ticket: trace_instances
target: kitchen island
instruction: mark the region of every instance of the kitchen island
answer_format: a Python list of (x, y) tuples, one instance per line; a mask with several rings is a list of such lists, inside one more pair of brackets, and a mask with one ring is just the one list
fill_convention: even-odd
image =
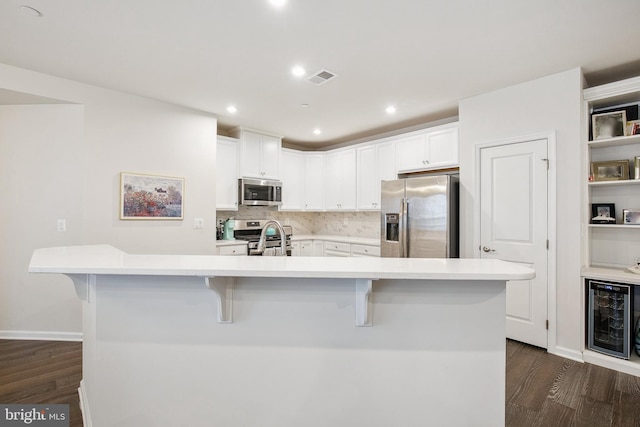
[(70, 277), (83, 304), (83, 377), (80, 392), (86, 426), (258, 426), (262, 427), (309, 426), (504, 426), (505, 384), (505, 298), (507, 281), (532, 279), (535, 274), (531, 269), (497, 260), (279, 257), (241, 257), (127, 254), (108, 245), (39, 249), (34, 252), (28, 271), (36, 273), (61, 273)]

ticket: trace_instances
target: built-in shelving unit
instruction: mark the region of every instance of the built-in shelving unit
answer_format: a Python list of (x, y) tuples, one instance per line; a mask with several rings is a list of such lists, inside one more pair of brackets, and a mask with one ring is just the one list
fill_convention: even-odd
[[(627, 271), (626, 267), (634, 264), (640, 257), (640, 225), (622, 224), (622, 209), (640, 209), (640, 180), (634, 179), (634, 156), (640, 156), (640, 135), (634, 135), (592, 140), (590, 131), (592, 124), (591, 115), (595, 110), (624, 108), (630, 104), (640, 104), (640, 77), (630, 79), (584, 90), (585, 109), (584, 132), (585, 162), (583, 171), (585, 178), (583, 190), (584, 201), (582, 254), (583, 258), (582, 277), (635, 285), (636, 294), (640, 294), (640, 275)], [(630, 361), (588, 350), (585, 345), (583, 356), (585, 361), (634, 375), (640, 376), (640, 359), (633, 350)], [(597, 181), (590, 181), (591, 162), (628, 160), (630, 164), (630, 180)], [(611, 203), (615, 204), (616, 224), (590, 224), (592, 214), (591, 207), (592, 203)], [(586, 307), (587, 292), (583, 285), (582, 306)], [(636, 318), (640, 306), (636, 305)], [(634, 322), (629, 326), (633, 332)]]

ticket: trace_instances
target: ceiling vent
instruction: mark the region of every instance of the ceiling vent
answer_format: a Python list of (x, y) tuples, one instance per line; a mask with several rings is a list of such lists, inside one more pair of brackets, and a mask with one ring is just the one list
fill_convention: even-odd
[(321, 69), (306, 79), (310, 82), (316, 85), (321, 85), (335, 78), (337, 75), (334, 73), (325, 69)]

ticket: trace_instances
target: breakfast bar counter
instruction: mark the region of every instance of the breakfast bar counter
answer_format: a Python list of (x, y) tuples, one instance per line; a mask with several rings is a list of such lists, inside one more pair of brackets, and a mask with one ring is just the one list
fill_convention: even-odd
[(57, 273), (69, 276), (83, 305), (83, 378), (80, 391), (85, 426), (319, 426), (421, 426), (428, 425), (475, 426), (504, 426), (505, 382), (505, 298), (507, 281), (533, 279), (534, 270), (498, 260), (292, 257), (235, 257), (192, 255), (132, 255), (106, 245), (38, 249), (34, 251), (28, 271), (35, 273)]

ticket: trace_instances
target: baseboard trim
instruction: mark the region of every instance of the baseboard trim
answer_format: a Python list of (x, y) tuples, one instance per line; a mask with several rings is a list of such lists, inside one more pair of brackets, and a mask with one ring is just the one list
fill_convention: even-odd
[(92, 427), (92, 424), (90, 412), (88, 400), (86, 393), (86, 389), (84, 385), (84, 380), (80, 380), (80, 386), (78, 391), (83, 422), (83, 427)]
[(0, 339), (17, 340), (31, 340), (54, 341), (67, 341), (82, 342), (82, 332), (70, 332), (48, 331), (0, 331)]
[(583, 352), (574, 350), (559, 346), (553, 346), (553, 349), (551, 346), (548, 350), (549, 353), (572, 360), (582, 363), (584, 363)]

